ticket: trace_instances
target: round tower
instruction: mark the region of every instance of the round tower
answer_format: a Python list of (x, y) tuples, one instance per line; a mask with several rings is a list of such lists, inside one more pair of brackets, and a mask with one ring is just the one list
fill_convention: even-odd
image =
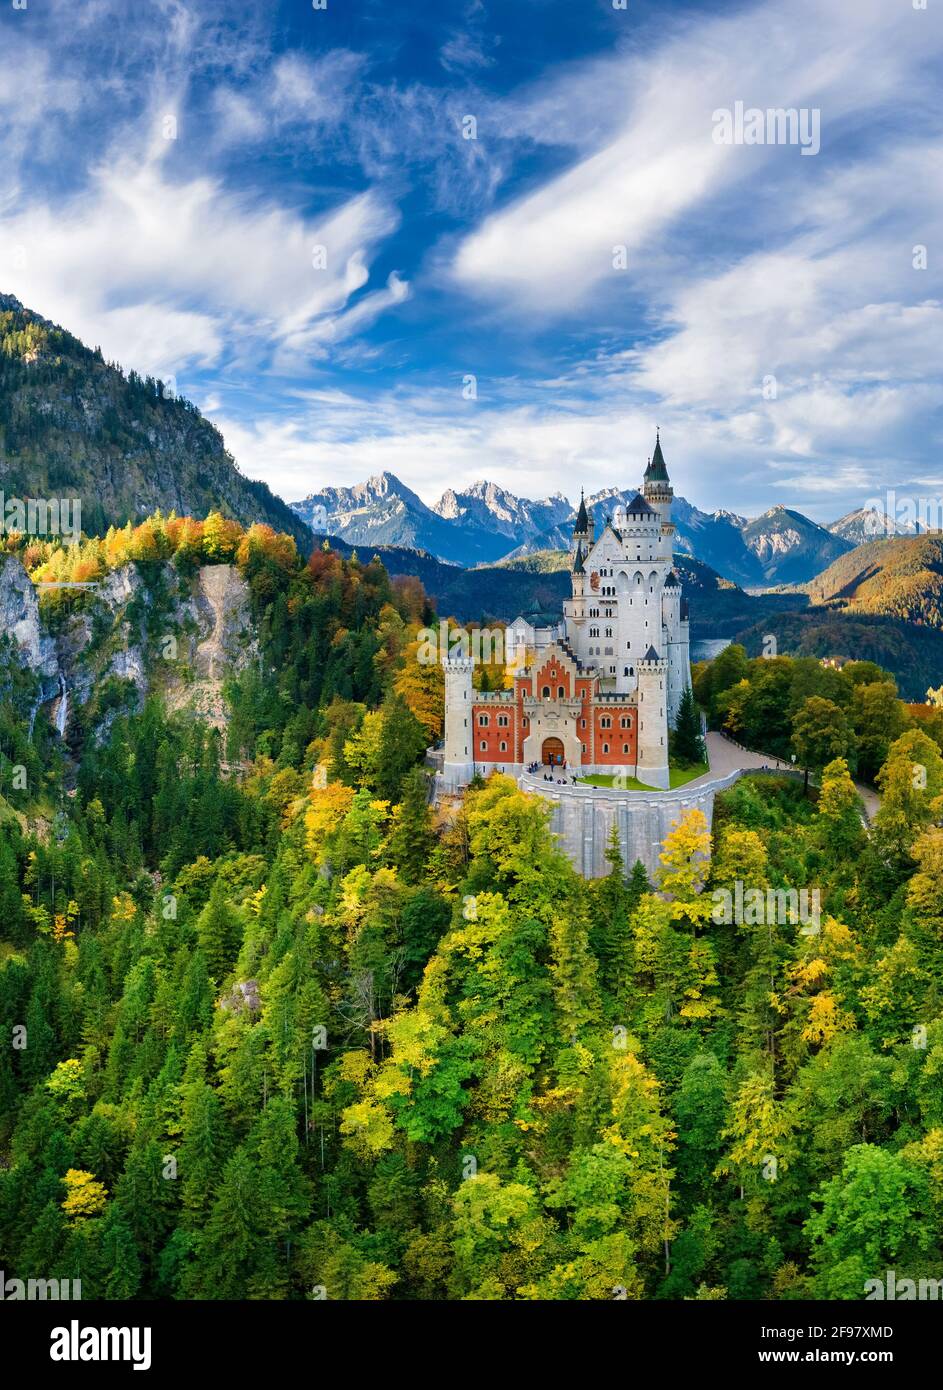
[(661, 650), (665, 653), (668, 665), (667, 705), (669, 727), (674, 727), (684, 689), (691, 684), (688, 648), (688, 624), (681, 619), (682, 597), (681, 583), (673, 569), (666, 578), (662, 596), (662, 618), (663, 634)]
[(655, 449), (644, 474), (644, 498), (661, 516), (661, 535), (668, 540), (667, 553), (670, 557), (672, 547), (670, 540), (674, 534), (675, 528), (671, 518), (673, 494), (660, 442), (660, 433), (656, 430), (656, 442)]
[(442, 658), (445, 686), (444, 751), (443, 778), (446, 786), (457, 789), (468, 784), (474, 775), (473, 728), (473, 692), (472, 675), (475, 661), (467, 657), (446, 655)]
[[(578, 542), (571, 575), (572, 593), (572, 601), (563, 605), (568, 620), (582, 626), (586, 616), (586, 579), (582, 544)], [(579, 635), (575, 632), (571, 637)]]
[(637, 667), (637, 712), (638, 720), (637, 765), (636, 775), (638, 780), (650, 786), (665, 789), (669, 788), (667, 695), (668, 663), (651, 646)]

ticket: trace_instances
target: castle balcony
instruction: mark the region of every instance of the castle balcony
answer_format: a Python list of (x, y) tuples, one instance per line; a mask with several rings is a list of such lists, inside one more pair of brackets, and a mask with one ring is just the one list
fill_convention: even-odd
[(525, 712), (551, 709), (564, 712), (574, 717), (582, 716), (583, 710), (583, 699), (579, 697), (562, 698), (552, 697), (543, 698), (531, 695), (523, 695), (523, 708)]

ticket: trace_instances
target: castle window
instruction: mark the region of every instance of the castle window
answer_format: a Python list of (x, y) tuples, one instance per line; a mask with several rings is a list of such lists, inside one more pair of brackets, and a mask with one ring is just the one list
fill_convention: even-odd
[(604, 743), (602, 747), (602, 751), (605, 755), (609, 753), (609, 743)]
[(621, 718), (620, 724), (622, 728), (631, 728), (631, 716), (625, 716)]
[(487, 751), (487, 743), (484, 739), (480, 743), (480, 751)]
[(613, 635), (611, 626), (606, 628), (605, 636), (609, 638)]
[(543, 698), (548, 699), (550, 698), (550, 686), (543, 686), (542, 692)]
[(610, 716), (603, 716), (600, 720), (600, 727), (608, 729), (612, 727), (612, 722)]
[(498, 725), (501, 727), (507, 727), (509, 722), (508, 715), (499, 715), (497, 721)]
[(586, 719), (584, 718), (580, 720), (580, 728), (585, 730), (586, 726)]
[(565, 690), (562, 685), (558, 687), (557, 695), (559, 699), (565, 698)]
[(489, 716), (485, 715), (479, 715), (479, 727), (487, 727), (489, 723)]
[(585, 756), (587, 752), (587, 748), (585, 744), (581, 744), (581, 747), (582, 755)]
[(507, 744), (504, 740), (500, 744), (500, 751), (506, 752), (507, 748)]
[(624, 754), (628, 754), (629, 752), (629, 745), (627, 744), (623, 744), (623, 748), (622, 750)]

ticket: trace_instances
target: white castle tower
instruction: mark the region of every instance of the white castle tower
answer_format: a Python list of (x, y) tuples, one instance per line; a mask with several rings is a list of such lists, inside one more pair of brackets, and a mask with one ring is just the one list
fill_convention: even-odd
[(638, 665), (637, 688), (638, 735), (636, 777), (646, 785), (669, 789), (667, 700), (668, 662), (651, 647)]
[(449, 787), (466, 786), (474, 774), (473, 737), (473, 691), (472, 676), (474, 664), (472, 658), (445, 654), (442, 659), (445, 682), (445, 707), (443, 781)]
[(674, 722), (685, 686), (690, 683), (688, 619), (679, 581), (673, 570), (674, 524), (671, 519), (673, 494), (659, 438), (644, 475), (643, 493), (637, 493), (624, 506), (620, 502), (596, 539), (592, 517), (582, 498), (573, 533), (572, 598), (564, 602), (567, 638), (575, 656), (588, 668), (595, 669), (605, 690), (631, 697), (637, 690), (639, 665), (650, 648), (667, 661), (666, 718)]

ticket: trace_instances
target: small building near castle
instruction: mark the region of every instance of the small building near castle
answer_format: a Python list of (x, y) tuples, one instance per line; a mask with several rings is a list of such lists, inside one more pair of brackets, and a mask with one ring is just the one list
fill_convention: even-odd
[(644, 474), (642, 490), (606, 519), (597, 537), (594, 518), (581, 498), (570, 549), (572, 593), (559, 620), (536, 614), (522, 615), (508, 626), (506, 659), (514, 670), (512, 689), (478, 692), (473, 686), (474, 659), (463, 655), (444, 655), (445, 716), (442, 787), (459, 790), (475, 775), (499, 771), (517, 776), (531, 764), (541, 764), (560, 775), (623, 774), (654, 788), (669, 788), (668, 737), (690, 676), (688, 612), (672, 557), (675, 528), (671, 518), (673, 492), (659, 439)]

